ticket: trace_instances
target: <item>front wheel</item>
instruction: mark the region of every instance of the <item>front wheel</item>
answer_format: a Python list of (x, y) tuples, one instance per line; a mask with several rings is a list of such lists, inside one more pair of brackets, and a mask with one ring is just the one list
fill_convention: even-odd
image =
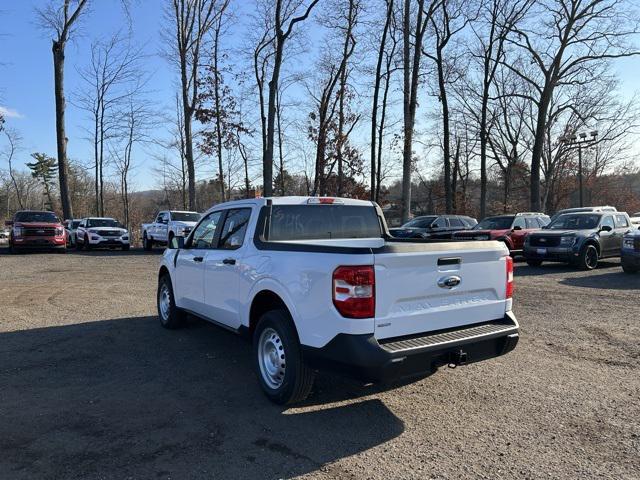
[(538, 267), (542, 265), (542, 261), (540, 260), (527, 260), (527, 264), (530, 266), (534, 267)]
[(153, 245), (152, 241), (148, 238), (146, 232), (143, 236), (143, 249), (146, 251), (151, 251)]
[(122, 247), (122, 251), (129, 251), (130, 249), (130, 245), (123, 245)]
[(624, 262), (622, 262), (622, 268), (625, 274), (634, 274), (638, 273), (639, 270), (638, 267), (633, 266), (629, 265)]
[(159, 281), (157, 295), (157, 306), (160, 322), (163, 327), (169, 329), (174, 329), (178, 328), (183, 324), (186, 317), (186, 313), (176, 306), (171, 280), (169, 274), (164, 274)]
[(266, 313), (261, 317), (253, 335), (253, 351), (254, 367), (262, 389), (266, 396), (273, 402), (280, 405), (297, 403), (306, 399), (312, 388), (315, 375), (315, 371), (310, 368), (305, 364), (297, 335), (290, 316), (285, 310), (274, 310)]
[(587, 245), (582, 251), (579, 258), (577, 263), (580, 269), (585, 270), (591, 270), (595, 269), (598, 265), (599, 258), (598, 257), (598, 251), (594, 245)]

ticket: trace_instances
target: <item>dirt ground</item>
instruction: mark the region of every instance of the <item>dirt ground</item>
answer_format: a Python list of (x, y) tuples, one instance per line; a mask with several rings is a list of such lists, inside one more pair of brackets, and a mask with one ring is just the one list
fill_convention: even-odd
[(76, 478), (133, 479), (241, 478), (270, 479), (297, 477), (331, 479), (588, 478), (639, 479), (640, 470), (640, 276), (624, 275), (617, 261), (606, 262), (598, 270), (587, 273), (552, 264), (535, 269), (518, 262), (514, 310), (523, 328), (518, 349), (504, 357), (452, 370), (446, 368), (417, 383), (384, 390), (321, 373), (310, 400), (300, 407), (283, 409), (270, 404), (261, 393), (250, 366), (250, 346), (246, 341), (208, 323), (193, 319), (186, 328), (175, 331), (162, 330), (155, 316), (156, 269), (161, 253), (123, 252), (9, 255), (0, 249), (0, 479), (72, 479)]

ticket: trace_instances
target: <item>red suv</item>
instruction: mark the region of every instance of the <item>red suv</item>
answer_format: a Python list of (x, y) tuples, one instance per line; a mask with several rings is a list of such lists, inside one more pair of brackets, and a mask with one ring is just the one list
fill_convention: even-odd
[(4, 224), (11, 227), (9, 241), (10, 252), (15, 253), (27, 248), (50, 249), (59, 251), (63, 253), (66, 252), (67, 235), (65, 229), (60, 220), (53, 212), (41, 211), (20, 211), (15, 214), (13, 221), (8, 221)]
[(488, 217), (484, 219), (472, 229), (455, 233), (453, 238), (463, 240), (495, 240), (504, 242), (509, 249), (511, 256), (522, 254), (523, 250), (525, 237), (531, 232), (540, 229), (545, 226), (550, 222), (550, 218), (546, 215), (542, 213), (538, 213), (526, 212), (513, 215), (504, 215)]

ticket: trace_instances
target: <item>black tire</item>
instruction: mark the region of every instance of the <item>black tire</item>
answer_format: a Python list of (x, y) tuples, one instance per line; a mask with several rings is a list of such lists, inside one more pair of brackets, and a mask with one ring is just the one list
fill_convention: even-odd
[(153, 243), (147, 236), (146, 231), (143, 236), (143, 249), (146, 251), (151, 251), (153, 247)]
[(9, 253), (12, 254), (17, 254), (21, 253), (19, 249), (18, 248), (14, 246), (10, 243), (9, 246)]
[(85, 238), (83, 241), (83, 245), (85, 250), (87, 251), (91, 251), (92, 250), (92, 246), (89, 241)]
[[(262, 315), (253, 334), (253, 364), (261, 387), (266, 396), (274, 403), (281, 405), (298, 403), (306, 399), (312, 389), (315, 376), (315, 372), (305, 363), (296, 331), (291, 318), (286, 310), (273, 310)], [(259, 345), (269, 342), (273, 346), (277, 345), (276, 353), (281, 358), (276, 362), (285, 361), (282, 365), (285, 373), (279, 372), (279, 386), (275, 386), (269, 382), (269, 373), (264, 373), (267, 368), (261, 358), (265, 349)], [(271, 331), (276, 333), (269, 336)]]
[(79, 241), (77, 237), (76, 236), (75, 246), (76, 250), (80, 251), (82, 249), (82, 245)]
[(542, 260), (526, 260), (526, 261), (529, 266), (535, 267), (539, 267), (543, 264)]
[(629, 274), (634, 274), (638, 273), (639, 270), (638, 267), (633, 266), (629, 265), (624, 262), (621, 263), (624, 273)]
[(130, 245), (123, 245), (122, 247), (122, 251), (129, 251), (130, 249)]
[[(182, 326), (186, 317), (186, 312), (176, 306), (174, 296), (170, 275), (166, 274), (159, 279), (157, 294), (157, 307), (160, 323), (164, 328), (171, 329), (175, 329)], [(161, 305), (162, 297), (165, 293), (168, 295), (168, 307), (166, 313)]]
[(597, 268), (598, 262), (598, 252), (595, 246), (590, 243), (583, 248), (577, 261), (578, 267), (582, 270), (593, 270)]

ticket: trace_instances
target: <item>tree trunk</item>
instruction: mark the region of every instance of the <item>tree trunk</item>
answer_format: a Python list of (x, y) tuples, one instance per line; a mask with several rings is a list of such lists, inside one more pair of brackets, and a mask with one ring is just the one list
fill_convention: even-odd
[(450, 133), (449, 110), (445, 79), (444, 76), (444, 67), (443, 62), (442, 49), (438, 47), (437, 54), (437, 61), (438, 83), (440, 99), (442, 106), (443, 138), (443, 152), (444, 174), (445, 208), (445, 213), (451, 214), (453, 210), (453, 203), (451, 187), (451, 163), (450, 140)]
[(69, 172), (66, 154), (67, 141), (65, 127), (65, 111), (64, 82), (64, 64), (65, 56), (64, 52), (65, 46), (64, 42), (53, 41), (52, 49), (54, 68), (54, 84), (56, 115), (56, 130), (57, 154), (60, 194), (64, 220), (73, 218), (73, 212), (68, 183)]
[(283, 32), (279, 29), (277, 34), (276, 43), (276, 50), (272, 77), (269, 83), (269, 88), (267, 118), (267, 143), (263, 161), (263, 197), (269, 197), (273, 196), (273, 162), (274, 146), (275, 128), (276, 98), (280, 73), (284, 43)]
[(279, 166), (279, 175), (280, 183), (279, 188), (281, 196), (285, 196), (284, 164), (283, 143), (282, 139), (281, 116), (281, 108), (280, 97), (281, 95), (279, 91), (278, 94), (276, 110), (278, 137)]
[(215, 32), (214, 45), (214, 88), (216, 119), (216, 131), (218, 166), (222, 202), (226, 202), (226, 197), (223, 166), (222, 145), (221, 109), (220, 98), (220, 80), (218, 67), (219, 38), (220, 30), (218, 27)]
[(532, 152), (531, 166), (530, 187), (530, 209), (534, 212), (540, 212), (542, 207), (541, 204), (540, 178), (540, 169), (545, 137), (546, 133), (545, 128), (547, 120), (548, 109), (551, 101), (552, 93), (551, 89), (546, 85), (541, 96), (540, 102), (538, 105), (538, 113), (536, 123), (536, 130)]

